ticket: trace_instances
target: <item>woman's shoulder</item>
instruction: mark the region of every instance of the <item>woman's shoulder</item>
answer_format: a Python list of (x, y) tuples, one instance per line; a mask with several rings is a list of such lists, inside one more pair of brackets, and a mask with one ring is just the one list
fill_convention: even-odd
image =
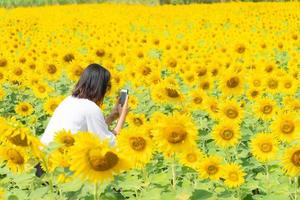
[(88, 99), (82, 98), (78, 98), (73, 96), (69, 96), (70, 101), (73, 101), (74, 106), (77, 106), (78, 109), (82, 109), (83, 110), (87, 113), (90, 114), (94, 113), (98, 113), (101, 112), (101, 111), (98, 105), (94, 102)]

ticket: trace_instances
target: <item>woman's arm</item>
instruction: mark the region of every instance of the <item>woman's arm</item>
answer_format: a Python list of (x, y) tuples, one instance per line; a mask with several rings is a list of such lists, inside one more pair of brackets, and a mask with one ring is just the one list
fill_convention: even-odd
[(128, 112), (128, 96), (127, 96), (124, 103), (124, 104), (122, 108), (120, 104), (118, 104), (118, 108), (120, 115), (119, 119), (116, 126), (113, 131), (113, 132), (115, 135), (119, 134), (120, 131), (123, 126), (123, 125), (125, 121), (126, 116)]

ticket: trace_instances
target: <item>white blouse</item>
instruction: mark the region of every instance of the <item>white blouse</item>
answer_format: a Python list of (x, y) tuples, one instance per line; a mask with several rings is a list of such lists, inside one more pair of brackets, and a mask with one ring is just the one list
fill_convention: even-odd
[(110, 146), (115, 144), (115, 135), (109, 131), (102, 112), (95, 102), (86, 99), (69, 96), (63, 100), (54, 111), (52, 118), (51, 118), (45, 131), (41, 138), (41, 142), (46, 145), (53, 141), (55, 134), (62, 129), (69, 130), (73, 133), (80, 131), (85, 131), (92, 132), (98, 135), (100, 139), (104, 139), (108, 138), (110, 142)]

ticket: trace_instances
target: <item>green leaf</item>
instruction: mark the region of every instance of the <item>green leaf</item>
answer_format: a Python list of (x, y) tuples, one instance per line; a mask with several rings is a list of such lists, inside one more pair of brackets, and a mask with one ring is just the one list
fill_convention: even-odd
[(47, 187), (40, 187), (42, 188), (38, 188), (32, 191), (31, 192), (29, 198), (32, 199), (41, 199), (47, 192), (49, 188)]
[(77, 191), (81, 189), (79, 188), (81, 188), (83, 184), (81, 180), (77, 179), (74, 180), (70, 182), (65, 183), (60, 185), (63, 191), (66, 192)]
[(196, 200), (207, 199), (213, 196), (214, 195), (210, 192), (205, 190), (195, 190), (192, 195), (191, 200)]

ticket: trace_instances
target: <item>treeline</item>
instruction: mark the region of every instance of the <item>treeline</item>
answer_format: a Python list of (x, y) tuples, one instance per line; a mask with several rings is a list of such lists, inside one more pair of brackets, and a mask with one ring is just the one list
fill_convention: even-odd
[(268, 1), (273, 2), (288, 1), (286, 0), (0, 0), (0, 7), (6, 7), (8, 8), (22, 6), (37, 6), (48, 5), (67, 4), (71, 4), (92, 3), (108, 3), (106, 2), (119, 3), (140, 4), (149, 4), (156, 5), (161, 4), (159, 5), (172, 4), (182, 4), (201, 3), (205, 3), (226, 2), (238, 1), (251, 2), (259, 2)]

